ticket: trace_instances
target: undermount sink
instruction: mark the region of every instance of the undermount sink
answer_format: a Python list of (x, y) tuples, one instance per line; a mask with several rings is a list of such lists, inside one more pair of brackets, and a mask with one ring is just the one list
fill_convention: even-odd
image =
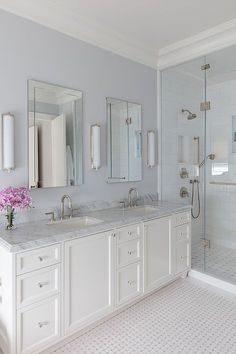
[(93, 217), (83, 216), (81, 217), (76, 217), (60, 220), (53, 221), (49, 223), (48, 224), (48, 225), (57, 226), (65, 228), (72, 226), (73, 227), (79, 228), (83, 228), (87, 226), (94, 225), (98, 224), (103, 222), (104, 221)]
[(124, 209), (124, 212), (128, 214), (132, 214), (136, 216), (141, 216), (149, 214), (156, 212), (159, 208), (160, 207), (150, 206), (141, 206), (143, 207), (138, 207), (128, 208)]

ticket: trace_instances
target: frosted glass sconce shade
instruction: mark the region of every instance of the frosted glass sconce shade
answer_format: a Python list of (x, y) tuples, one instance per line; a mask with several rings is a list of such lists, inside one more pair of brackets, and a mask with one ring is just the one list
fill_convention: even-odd
[(93, 125), (92, 125), (90, 129), (90, 136), (91, 154), (91, 164), (93, 169), (98, 170), (101, 166), (101, 154), (100, 150), (101, 140), (101, 133), (100, 135), (101, 127), (97, 124)]
[(14, 169), (14, 115), (10, 113), (5, 113), (7, 114), (2, 114), (0, 125), (0, 140), (1, 138), (0, 147), (0, 169), (2, 169), (6, 170), (10, 172), (10, 170)]
[(152, 130), (147, 132), (147, 166), (151, 168), (155, 166), (156, 164), (156, 138), (155, 131)]

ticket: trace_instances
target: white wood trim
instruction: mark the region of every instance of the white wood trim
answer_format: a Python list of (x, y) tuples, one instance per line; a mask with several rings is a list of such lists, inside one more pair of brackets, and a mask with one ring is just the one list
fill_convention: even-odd
[(210, 285), (214, 286), (218, 288), (236, 295), (236, 285), (229, 283), (225, 281), (221, 280), (209, 275), (203, 273), (195, 270), (191, 270), (189, 273), (189, 276), (193, 278), (197, 279)]
[(169, 46), (163, 48), (159, 51), (158, 62), (158, 66), (159, 70), (162, 70), (185, 62), (202, 56), (230, 46), (236, 44), (236, 20), (234, 19), (205, 31), (203, 31), (196, 35), (175, 43)]

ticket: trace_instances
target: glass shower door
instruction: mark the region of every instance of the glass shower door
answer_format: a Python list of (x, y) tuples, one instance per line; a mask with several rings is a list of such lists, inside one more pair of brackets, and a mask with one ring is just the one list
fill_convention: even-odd
[(206, 62), (210, 64), (210, 68), (206, 72), (206, 100), (210, 102), (211, 107), (206, 112), (206, 142), (205, 151), (207, 157), (205, 167), (205, 237), (210, 243), (210, 247), (205, 247), (205, 259), (204, 264), (205, 272), (217, 278), (236, 284), (236, 99), (235, 95), (236, 91), (236, 46), (233, 46), (207, 56)]
[(200, 111), (200, 103), (206, 100), (206, 88), (205, 71), (201, 69), (205, 62), (205, 58), (201, 58), (163, 71), (161, 75), (162, 85), (162, 155), (161, 176), (162, 182), (161, 199), (179, 203), (183, 205), (191, 204), (193, 199), (192, 222), (192, 262), (193, 268), (204, 272), (205, 256), (205, 249), (202, 245), (202, 240), (205, 236), (204, 223), (204, 197), (205, 167), (204, 162), (199, 170), (199, 166), (204, 159), (205, 153), (205, 111)]

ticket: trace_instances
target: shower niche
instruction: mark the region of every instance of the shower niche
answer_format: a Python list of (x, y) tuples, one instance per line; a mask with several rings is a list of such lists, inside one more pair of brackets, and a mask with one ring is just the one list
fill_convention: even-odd
[(178, 135), (178, 163), (184, 164), (188, 164), (192, 165), (199, 164), (199, 137), (195, 136), (182, 135)]

